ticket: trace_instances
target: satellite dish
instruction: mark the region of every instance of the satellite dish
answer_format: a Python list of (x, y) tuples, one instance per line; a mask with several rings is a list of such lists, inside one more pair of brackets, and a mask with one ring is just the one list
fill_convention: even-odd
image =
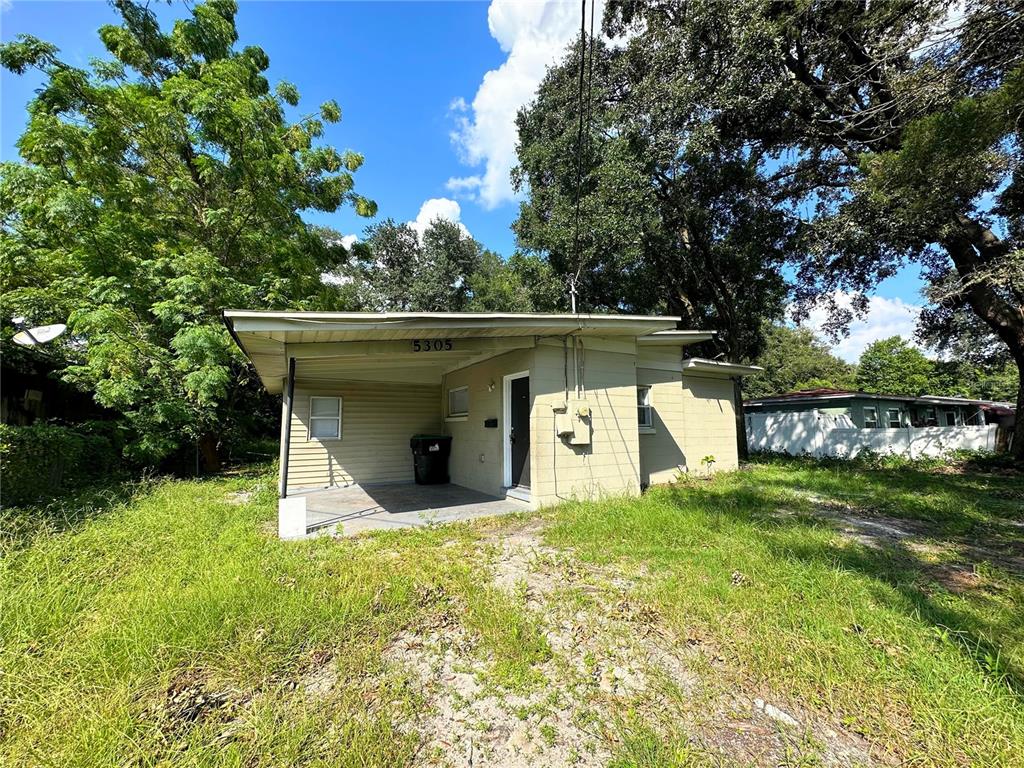
[(12, 338), (15, 343), (24, 346), (33, 346), (47, 343), (57, 338), (66, 331), (66, 324), (52, 324), (18, 331)]

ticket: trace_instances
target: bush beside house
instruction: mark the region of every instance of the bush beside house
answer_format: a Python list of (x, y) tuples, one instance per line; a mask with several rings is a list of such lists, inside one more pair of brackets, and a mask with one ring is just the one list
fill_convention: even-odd
[(29, 426), (13, 426), (0, 423), (0, 505), (18, 505), (51, 498), (65, 491), (106, 478), (120, 467), (120, 456), (115, 435), (99, 433), (110, 429), (98, 429), (95, 423), (87, 423), (71, 427), (48, 424), (36, 424)]

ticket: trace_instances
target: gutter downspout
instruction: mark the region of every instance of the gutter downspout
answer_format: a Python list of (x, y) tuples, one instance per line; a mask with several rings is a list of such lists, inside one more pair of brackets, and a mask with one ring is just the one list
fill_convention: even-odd
[(285, 421), (284, 436), (282, 449), (281, 470), (279, 485), (279, 497), (283, 499), (287, 498), (287, 488), (293, 406), (296, 359), (290, 356), (288, 364), (288, 369), (283, 417)]

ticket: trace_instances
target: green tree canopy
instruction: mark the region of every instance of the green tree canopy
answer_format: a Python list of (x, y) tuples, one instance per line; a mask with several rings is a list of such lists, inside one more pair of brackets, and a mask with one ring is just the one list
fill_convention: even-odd
[(3, 248), (0, 285), (8, 312), (25, 315), (31, 323), (69, 320), (72, 333), (65, 378), (94, 393), (100, 403), (122, 412), (135, 430), (134, 454), (149, 461), (169, 454), (185, 440), (201, 439), (209, 463), (215, 463), (217, 439), (244, 406), (249, 368), (219, 320), (226, 307), (281, 309), (332, 308), (338, 294), (319, 279), (345, 258), (344, 248), (333, 247), (299, 217), (304, 209), (332, 211), (349, 204), (360, 214), (373, 215), (376, 206), (353, 191), (353, 174), (363, 162), (361, 155), (317, 143), (325, 124), (340, 120), (339, 106), (331, 101), (297, 120), (285, 116), (300, 101), (296, 87), (284, 82), (273, 89), (264, 75), (270, 61), (258, 46), (238, 48), (234, 0), (212, 0), (192, 6), (191, 14), (164, 31), (146, 4), (116, 0), (122, 23), (102, 27), (98, 32), (111, 58), (80, 69), (59, 59), (56, 47), (26, 35), (0, 47), (0, 65), (16, 75), (36, 67), (45, 81), (28, 108), (29, 124), (17, 143), (23, 162), (4, 164), (0, 184)]
[[(793, 220), (775, 207), (772, 187), (758, 171), (763, 158), (742, 145), (715, 140), (693, 142), (690, 128), (703, 106), (682, 96), (678, 88), (684, 77), (672, 53), (640, 36), (623, 48), (606, 47), (598, 40), (576, 45), (567, 58), (547, 72), (533, 104), (518, 114), (518, 165), (512, 175), (517, 188), (528, 193), (514, 227), (521, 248), (545, 255), (567, 285), (576, 281), (580, 308), (589, 311), (661, 312), (681, 315), (684, 327), (715, 329), (728, 357), (751, 360), (761, 348), (761, 319), (781, 315), (787, 292), (781, 271), (792, 232)], [(586, 55), (587, 84), (580, 100), (580, 55)]]
[(476, 272), (470, 276), (469, 286), (472, 297), (468, 306), (471, 311), (488, 312), (556, 312), (564, 309), (565, 294), (562, 282), (555, 274), (550, 263), (534, 254), (515, 253), (506, 261), (492, 251), (484, 250)]
[(364, 240), (353, 247), (353, 259), (341, 271), (343, 280), (351, 280), (359, 307), (372, 311), (432, 311), (527, 312), (554, 310), (563, 294), (550, 266), (535, 256), (516, 254), (507, 261), (484, 247), (453, 222), (440, 218), (429, 223), (421, 235), (408, 224), (400, 224), (389, 218), (367, 228)]
[(912, 396), (936, 393), (930, 392), (936, 365), (918, 349), (899, 336), (894, 336), (876, 341), (866, 347), (859, 360), (856, 373), (856, 382), (859, 390), (872, 393)]
[[(854, 311), (866, 310), (868, 292), (906, 263), (920, 264), (929, 281), (933, 306), (921, 316), (925, 326), (941, 327), (959, 312), (970, 311), (1002, 342), (1018, 369), (1024, 369), (1024, 259), (1022, 248), (1024, 188), (1021, 158), (1024, 103), (1024, 6), (1012, 0), (969, 0), (960, 7), (949, 0), (888, 0), (884, 2), (765, 0), (662, 2), (610, 1), (604, 27), (610, 35), (630, 33), (628, 46), (663, 52), (679, 73), (665, 109), (692, 113), (689, 104), (702, 105), (689, 129), (692, 142), (736, 142), (775, 159), (770, 179), (781, 185), (779, 196), (800, 219), (801, 261), (795, 298), (803, 309), (823, 301), (833, 309), (833, 326), (843, 326), (852, 316), (834, 301), (838, 290), (854, 293)], [(1018, 420), (1014, 447), (1024, 458), (1024, 420)], [(1019, 410), (1024, 411), (1024, 389), (1018, 389)]]
[(764, 371), (745, 379), (743, 389), (746, 398), (759, 398), (806, 389), (823, 387), (845, 389), (854, 387), (854, 367), (832, 354), (828, 346), (809, 329), (768, 323), (764, 331), (765, 343), (763, 351), (756, 360), (756, 365), (763, 367)]

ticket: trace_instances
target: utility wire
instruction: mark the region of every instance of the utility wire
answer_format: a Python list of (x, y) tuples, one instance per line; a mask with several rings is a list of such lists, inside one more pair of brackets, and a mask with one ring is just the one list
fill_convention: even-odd
[[(580, 62), (578, 82), (578, 124), (576, 148), (577, 156), (577, 180), (574, 204), (574, 231), (573, 254), (578, 267), (570, 278), (569, 287), (573, 314), (577, 312), (577, 286), (584, 264), (580, 249), (581, 207), (584, 155), (584, 120), (587, 125), (587, 151), (591, 144), (593, 66), (595, 4), (591, 1), (591, 10), (589, 48), (588, 44), (586, 22), (586, 0), (581, 0), (580, 49)], [(586, 97), (584, 97), (584, 84), (586, 80)]]

